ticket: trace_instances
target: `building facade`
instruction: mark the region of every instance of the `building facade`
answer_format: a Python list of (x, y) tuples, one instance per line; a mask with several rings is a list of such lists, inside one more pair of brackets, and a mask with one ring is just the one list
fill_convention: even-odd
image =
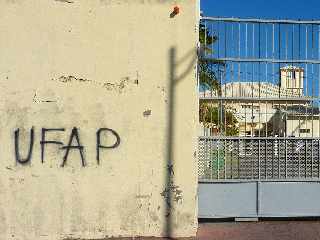
[[(300, 136), (315, 137), (319, 136), (319, 131), (317, 131), (319, 124), (319, 107), (311, 105), (314, 103), (304, 93), (304, 68), (293, 66), (287, 66), (279, 69), (279, 84), (275, 84), (270, 82), (231, 82), (221, 85), (221, 95), (219, 100), (211, 102), (212, 106), (218, 108), (219, 103), (227, 111), (232, 112), (237, 120), (238, 136), (245, 136), (249, 137), (258, 136), (264, 137), (271, 136)], [(219, 130), (217, 126), (206, 126), (215, 130), (204, 130), (205, 134), (209, 135), (226, 134)], [(216, 97), (218, 94), (214, 91), (207, 90), (200, 93), (200, 97)], [(301, 119), (305, 118), (305, 121), (298, 120)]]

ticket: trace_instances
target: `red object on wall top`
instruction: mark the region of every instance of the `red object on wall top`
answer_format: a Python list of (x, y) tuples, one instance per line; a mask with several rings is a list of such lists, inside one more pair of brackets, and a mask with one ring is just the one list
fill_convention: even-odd
[(179, 6), (175, 6), (173, 11), (176, 15), (180, 13), (180, 7)]

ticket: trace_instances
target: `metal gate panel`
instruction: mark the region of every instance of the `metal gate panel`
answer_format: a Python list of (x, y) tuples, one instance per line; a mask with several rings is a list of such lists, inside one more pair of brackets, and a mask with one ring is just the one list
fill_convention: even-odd
[(260, 185), (259, 193), (260, 199), (259, 215), (267, 217), (289, 217), (320, 216), (320, 207), (319, 203), (320, 193), (320, 182), (265, 182)]
[(199, 218), (230, 218), (234, 217), (243, 218), (270, 217), (309, 217), (320, 216), (320, 207), (319, 203), (320, 195), (320, 182), (307, 182), (303, 181), (299, 182), (292, 181), (280, 182), (269, 182), (271, 181), (257, 182), (255, 181), (249, 182), (241, 182), (217, 183), (199, 183)]
[(199, 196), (199, 217), (208, 218), (233, 217), (285, 217), (320, 216), (320, 208), (317, 204), (317, 200), (320, 195), (320, 118), (319, 110), (320, 76), (320, 21), (248, 19), (203, 17), (200, 24), (199, 93), (199, 112), (200, 116), (198, 158)]
[(199, 205), (198, 214), (199, 218), (217, 218), (240, 217), (257, 217), (257, 201), (256, 182), (251, 182), (238, 184), (240, 183), (219, 184), (203, 183), (199, 184)]

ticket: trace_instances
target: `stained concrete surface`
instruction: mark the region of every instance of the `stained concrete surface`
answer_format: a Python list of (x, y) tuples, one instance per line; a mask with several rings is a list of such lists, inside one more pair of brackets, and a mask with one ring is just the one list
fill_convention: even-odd
[[(198, 100), (196, 74), (199, 13), (199, 0), (70, 0), (2, 0), (0, 4), (0, 89), (1, 93), (0, 150), (1, 154), (0, 177), (0, 240), (29, 240), (96, 239), (114, 236), (196, 236), (197, 226), (197, 161), (195, 153), (197, 146)], [(121, 139), (116, 148), (100, 148), (98, 160), (97, 146), (101, 139), (101, 145), (112, 146), (118, 139), (107, 130), (98, 138), (98, 130), (107, 128), (115, 131)], [(170, 14), (178, 2), (181, 9), (180, 14), (170, 19)], [(71, 144), (80, 148), (64, 148)]]
[(310, 221), (270, 221), (248, 222), (243, 222), (239, 223), (235, 222), (215, 223), (201, 223), (198, 230), (197, 239), (202, 240), (272, 240), (311, 240), (320, 239), (320, 220), (317, 221), (314, 220)]

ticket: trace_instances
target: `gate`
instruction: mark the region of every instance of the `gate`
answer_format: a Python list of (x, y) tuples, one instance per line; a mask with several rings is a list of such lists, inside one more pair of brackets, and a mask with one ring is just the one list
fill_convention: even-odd
[(320, 140), (319, 101), (320, 83), (320, 21), (273, 20), (202, 17), (200, 25), (199, 94), (199, 111), (200, 117), (198, 155), (199, 197), (199, 218), (252, 217), (295, 217), (320, 216)]

